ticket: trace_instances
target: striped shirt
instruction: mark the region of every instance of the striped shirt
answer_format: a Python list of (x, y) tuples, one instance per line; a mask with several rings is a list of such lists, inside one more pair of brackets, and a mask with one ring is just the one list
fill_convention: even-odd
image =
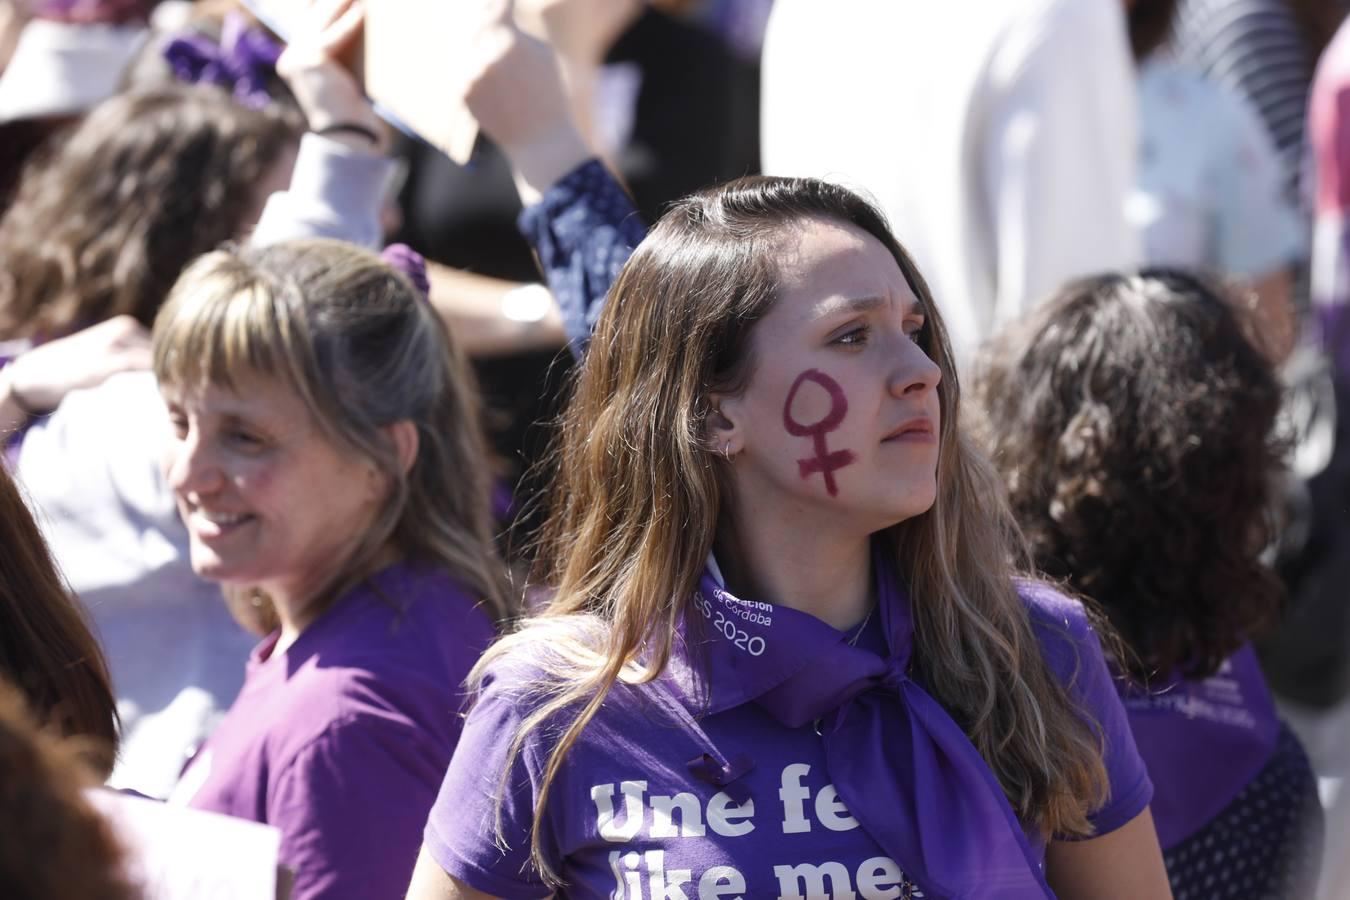
[(1303, 163), (1305, 119), (1310, 85), (1316, 60), (1299, 24), (1285, 0), (1179, 0), (1171, 43), (1176, 57), (1244, 97), (1259, 113), (1279, 154), (1289, 198), (1301, 208), (1306, 205), (1299, 187)]

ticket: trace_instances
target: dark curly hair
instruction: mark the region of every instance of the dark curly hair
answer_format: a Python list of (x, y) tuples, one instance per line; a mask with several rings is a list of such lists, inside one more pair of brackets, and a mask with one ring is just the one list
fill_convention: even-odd
[(190, 261), (238, 234), (253, 199), (253, 188), (288, 143), (299, 139), (297, 123), (283, 111), (247, 109), (212, 86), (177, 86), (125, 93), (102, 103), (48, 155), (26, 171), (10, 208), (0, 220), (0, 339), (57, 336), (127, 313), (149, 327), (170, 286)]
[(1208, 677), (1233, 651), (1272, 623), (1284, 599), (1282, 584), (1260, 558), (1272, 530), (1274, 478), (1281, 452), (1273, 429), (1282, 392), (1270, 364), (1245, 335), (1237, 310), (1218, 285), (1184, 272), (1156, 269), (1130, 275), (1107, 275), (1075, 281), (986, 349), (977, 367), (975, 393), (986, 419), (976, 424), (1007, 484), (1013, 508), (1040, 569), (1100, 604), (1134, 655), (1120, 664), (1137, 680), (1179, 671), (1187, 677)]

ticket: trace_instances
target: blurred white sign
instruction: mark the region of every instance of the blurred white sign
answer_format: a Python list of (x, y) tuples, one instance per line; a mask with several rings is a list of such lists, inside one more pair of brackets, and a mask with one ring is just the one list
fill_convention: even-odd
[(90, 802), (111, 821), (115, 835), (128, 853), (128, 874), (143, 888), (145, 900), (272, 900), (276, 899), (280, 831), (274, 827), (212, 813), (178, 807), (97, 788), (86, 793)]
[[(420, 137), (462, 165), (470, 159), (479, 128), (464, 102), (470, 75), (462, 66), (470, 56), (472, 37), (482, 15), (482, 4), (459, 0), (367, 0), (363, 47), (352, 63), (379, 112), (393, 124)], [(307, 8), (306, 0), (244, 0), (248, 9), (285, 41), (294, 34)]]

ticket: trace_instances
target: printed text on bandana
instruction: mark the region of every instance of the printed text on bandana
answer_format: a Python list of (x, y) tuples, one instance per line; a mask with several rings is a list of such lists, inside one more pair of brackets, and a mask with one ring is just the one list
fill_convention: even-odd
[[(804, 783), (811, 766), (798, 762), (782, 768), (775, 808), (757, 810), (753, 798), (738, 802), (723, 791), (706, 800), (689, 791), (667, 795), (651, 792), (645, 779), (596, 784), (589, 790), (600, 838), (615, 844), (632, 844), (645, 837), (654, 843), (680, 839), (711, 841), (726, 847), (734, 858), (736, 840), (768, 826), (785, 835), (851, 831), (860, 827), (830, 784), (816, 790)], [(618, 848), (607, 855), (614, 882), (612, 900), (730, 900), (747, 897), (747, 873), (729, 865), (713, 866), (699, 872), (669, 862), (664, 849)], [(845, 900), (896, 900), (903, 897), (923, 897), (921, 892), (908, 893), (907, 883), (898, 865), (887, 856), (872, 856), (854, 867), (834, 860), (789, 860), (780, 864), (768, 863), (781, 900), (833, 897)]]

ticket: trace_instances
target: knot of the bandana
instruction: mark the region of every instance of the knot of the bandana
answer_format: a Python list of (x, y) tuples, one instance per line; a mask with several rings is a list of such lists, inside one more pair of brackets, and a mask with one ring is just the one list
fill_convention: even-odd
[(902, 691), (905, 683), (909, 680), (908, 667), (907, 661), (892, 658), (887, 660), (887, 664), (878, 681), (879, 687), (897, 692)]
[[(690, 613), (706, 622), (700, 646), (707, 679), (710, 713), (751, 701), (788, 728), (813, 727), (824, 745), (827, 773), (850, 813), (927, 896), (979, 900), (1049, 900), (1052, 896), (1024, 830), (995, 774), (963, 729), (911, 671), (916, 652), (913, 614), (903, 584), (883, 559), (877, 563), (878, 613), (871, 621), (884, 637), (885, 647), (879, 649), (875, 633), (864, 630), (853, 638), (805, 612), (734, 598), (706, 574)], [(727, 779), (714, 759), (697, 768), (711, 779)]]

